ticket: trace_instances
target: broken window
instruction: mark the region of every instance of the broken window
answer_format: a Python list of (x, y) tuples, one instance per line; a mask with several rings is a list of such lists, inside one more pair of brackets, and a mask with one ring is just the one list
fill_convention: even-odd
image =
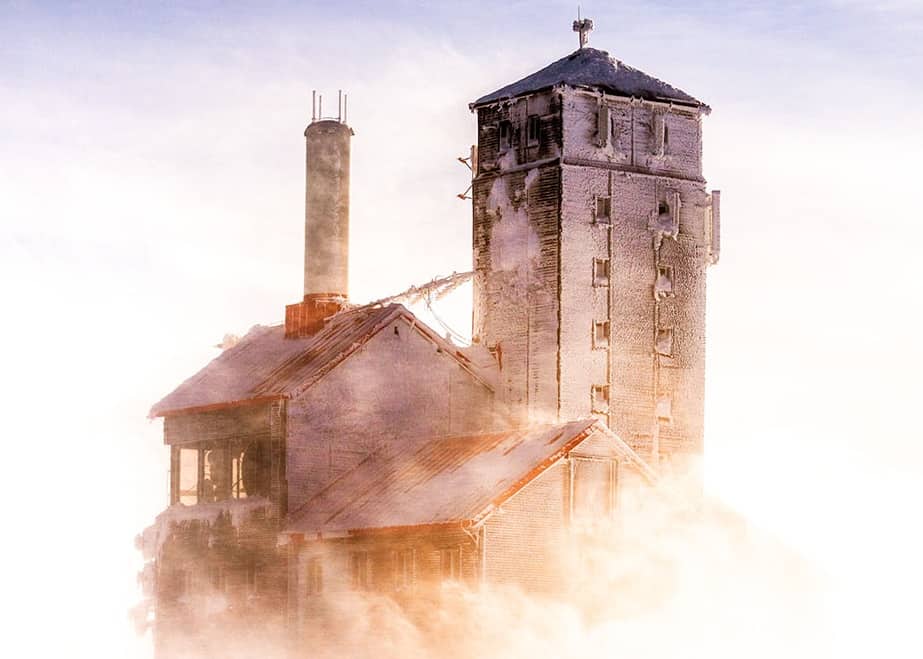
[(593, 285), (599, 287), (609, 285), (610, 271), (610, 263), (609, 259), (595, 258), (593, 260)]
[(440, 565), (441, 575), (443, 580), (456, 580), (460, 579), (462, 575), (461, 556), (461, 547), (449, 547), (440, 550)]
[(674, 296), (674, 287), (673, 270), (672, 266), (666, 265), (660, 265), (657, 269), (657, 278), (655, 283), (654, 292), (655, 298), (659, 300), (668, 297)]
[(181, 448), (179, 451), (179, 482), (178, 501), (184, 505), (193, 505), (198, 503), (199, 459), (199, 449), (193, 449)]
[(368, 552), (351, 552), (350, 558), (351, 585), (354, 590), (369, 590), (371, 584), (370, 577), (370, 557)]
[(414, 551), (411, 547), (393, 552), (392, 557), (393, 564), (394, 586), (395, 590), (404, 590), (412, 587), (414, 579)]
[(655, 344), (655, 348), (658, 354), (666, 356), (672, 356), (673, 352), (673, 339), (674, 333), (673, 328), (662, 328), (657, 331)]
[(596, 205), (595, 218), (597, 223), (603, 223), (607, 224), (610, 223), (611, 213), (611, 197), (607, 196), (598, 196), (596, 199)]
[(323, 593), (323, 584), (322, 563), (320, 557), (310, 558), (307, 564), (305, 578), (305, 591), (308, 596), (315, 596)]
[(602, 321), (595, 321), (593, 329), (593, 347), (597, 349), (603, 348), (607, 348), (609, 344), (610, 332), (610, 324), (608, 320)]
[(609, 385), (593, 385), (591, 393), (592, 403), (592, 412), (597, 413), (605, 413), (609, 411)]
[(527, 142), (528, 146), (535, 146), (539, 145), (541, 136), (541, 121), (539, 115), (529, 115), (527, 122)]
[(573, 487), (572, 518), (577, 521), (591, 521), (601, 519), (609, 515), (613, 509), (616, 466), (614, 461), (604, 458), (573, 458)]
[(498, 149), (501, 153), (506, 151), (511, 147), (512, 141), (512, 125), (510, 121), (499, 121), (498, 130)]

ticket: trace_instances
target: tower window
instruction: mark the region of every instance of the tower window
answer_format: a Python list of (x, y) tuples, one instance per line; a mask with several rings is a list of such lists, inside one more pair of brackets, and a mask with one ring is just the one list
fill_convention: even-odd
[(672, 398), (668, 395), (663, 395), (658, 398), (656, 405), (655, 411), (658, 421), (665, 423), (668, 423), (672, 422)]
[(658, 215), (661, 220), (668, 219), (670, 218), (670, 208), (668, 203), (664, 201), (660, 201), (658, 205)]
[(596, 197), (596, 211), (595, 215), (597, 223), (610, 223), (611, 217), (611, 198), (607, 196)]
[(610, 324), (608, 320), (604, 321), (595, 321), (593, 331), (593, 347), (596, 349), (607, 348), (609, 343), (610, 335)]
[(607, 413), (609, 410), (609, 385), (592, 385), (591, 396), (592, 412), (597, 413)]
[(529, 115), (527, 122), (527, 142), (528, 146), (536, 146), (540, 143), (541, 131), (541, 123), (539, 115)]
[(673, 270), (672, 266), (666, 265), (660, 265), (657, 269), (657, 277), (654, 289), (655, 298), (660, 299), (667, 297), (672, 297), (674, 294), (674, 285)]
[(672, 328), (662, 328), (657, 331), (655, 346), (656, 352), (661, 355), (668, 356), (672, 356), (673, 352), (673, 344), (674, 332)]
[(597, 145), (600, 147), (605, 147), (608, 145), (610, 137), (610, 129), (611, 125), (609, 108), (605, 105), (601, 105), (598, 110), (597, 121)]
[(505, 152), (511, 147), (512, 139), (512, 125), (510, 121), (499, 121), (498, 130), (498, 150), (501, 152)]
[(607, 286), (609, 285), (610, 272), (610, 263), (609, 259), (594, 258), (593, 263), (593, 285), (598, 287)]

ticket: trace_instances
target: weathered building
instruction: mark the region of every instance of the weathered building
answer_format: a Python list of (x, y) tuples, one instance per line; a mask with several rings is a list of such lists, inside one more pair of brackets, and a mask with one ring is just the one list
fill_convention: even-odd
[(525, 422), (598, 416), (645, 457), (655, 461), (678, 450), (701, 452), (704, 414), (705, 270), (719, 258), (718, 193), (707, 194), (701, 166), (701, 118), (711, 110), (704, 103), (595, 49), (582, 48), (536, 73), (474, 101), (478, 124), (478, 153), (473, 189), (475, 292), (473, 336), (503, 358), (498, 394)]
[(541, 592), (562, 587), (555, 557), (566, 539), (613, 515), (626, 482), (657, 480), (651, 465), (674, 452), (702, 451), (705, 268), (718, 257), (718, 193), (707, 194), (701, 170), (701, 117), (710, 110), (700, 101), (597, 50), (585, 48), (475, 102), (479, 137), (473, 165), (474, 281), (473, 345), (459, 349), (398, 304), (350, 305), (347, 278), (349, 147), (352, 132), (343, 120), (314, 117), (305, 132), (307, 165), (304, 297), (286, 308), (284, 325), (257, 327), (153, 407), (171, 452), (170, 506), (143, 535), (159, 654), (171, 655), (171, 639), (193, 635), (216, 619), (276, 622), (297, 640), (323, 628), (329, 596), (375, 590), (405, 601), (427, 596), (445, 579), (476, 585), (510, 583)]

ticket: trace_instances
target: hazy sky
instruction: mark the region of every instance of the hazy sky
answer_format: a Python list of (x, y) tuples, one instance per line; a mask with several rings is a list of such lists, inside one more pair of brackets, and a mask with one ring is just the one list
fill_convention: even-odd
[[(339, 87), (349, 92), (349, 118), (353, 128), (351, 290), (355, 301), (372, 299), (471, 265), (470, 205), (454, 197), (467, 187), (466, 170), (455, 161), (476, 138), (468, 101), (556, 60), (576, 47), (574, 2), (330, 2), (195, 3), (195, 9), (163, 2), (59, 3), (0, 2), (0, 272), (4, 309), (2, 353), (10, 514), (18, 533), (3, 549), (23, 622), (14, 643), (32, 639), (34, 656), (48, 639), (43, 617), (56, 621), (74, 656), (125, 656), (136, 651), (125, 625), (140, 559), (132, 539), (167, 502), (167, 458), (158, 423), (145, 420), (150, 405), (211, 358), (223, 334), (282, 319), (283, 306), (300, 298), (303, 230), (303, 132), (315, 87), (331, 105)], [(861, 615), (874, 634), (851, 630), (840, 642), (860, 655), (903, 619), (866, 610), (864, 602), (900, 601), (898, 583), (920, 586), (918, 519), (920, 431), (910, 412), (919, 405), (921, 307), (914, 242), (919, 239), (923, 15), (921, 0), (777, 2), (584, 2), (583, 14), (594, 19), (593, 45), (708, 102), (715, 109), (705, 124), (706, 177), (723, 193), (723, 261), (709, 272), (707, 434), (710, 488), (833, 573), (862, 584), (864, 596), (840, 599), (838, 615), (851, 622)], [(469, 331), (470, 298), (465, 290), (439, 308), (457, 330)]]

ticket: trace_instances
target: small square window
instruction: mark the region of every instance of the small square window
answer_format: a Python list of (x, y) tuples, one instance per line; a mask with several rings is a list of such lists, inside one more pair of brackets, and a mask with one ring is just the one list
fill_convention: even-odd
[(498, 150), (501, 152), (505, 152), (511, 147), (512, 141), (512, 125), (510, 121), (499, 121), (498, 130)]
[(609, 348), (610, 330), (610, 323), (607, 321), (595, 321), (593, 331), (593, 347), (597, 349)]
[(593, 261), (593, 285), (598, 287), (607, 286), (609, 285), (610, 272), (610, 263), (609, 259), (605, 259), (595, 258)]
[(528, 146), (535, 146), (539, 145), (541, 136), (541, 121), (539, 115), (529, 115), (527, 122), (527, 142)]
[(607, 196), (598, 196), (596, 199), (596, 203), (595, 218), (597, 223), (610, 223), (611, 219), (611, 198)]
[(609, 385), (593, 385), (591, 394), (592, 398), (592, 412), (597, 413), (605, 413), (609, 411)]

